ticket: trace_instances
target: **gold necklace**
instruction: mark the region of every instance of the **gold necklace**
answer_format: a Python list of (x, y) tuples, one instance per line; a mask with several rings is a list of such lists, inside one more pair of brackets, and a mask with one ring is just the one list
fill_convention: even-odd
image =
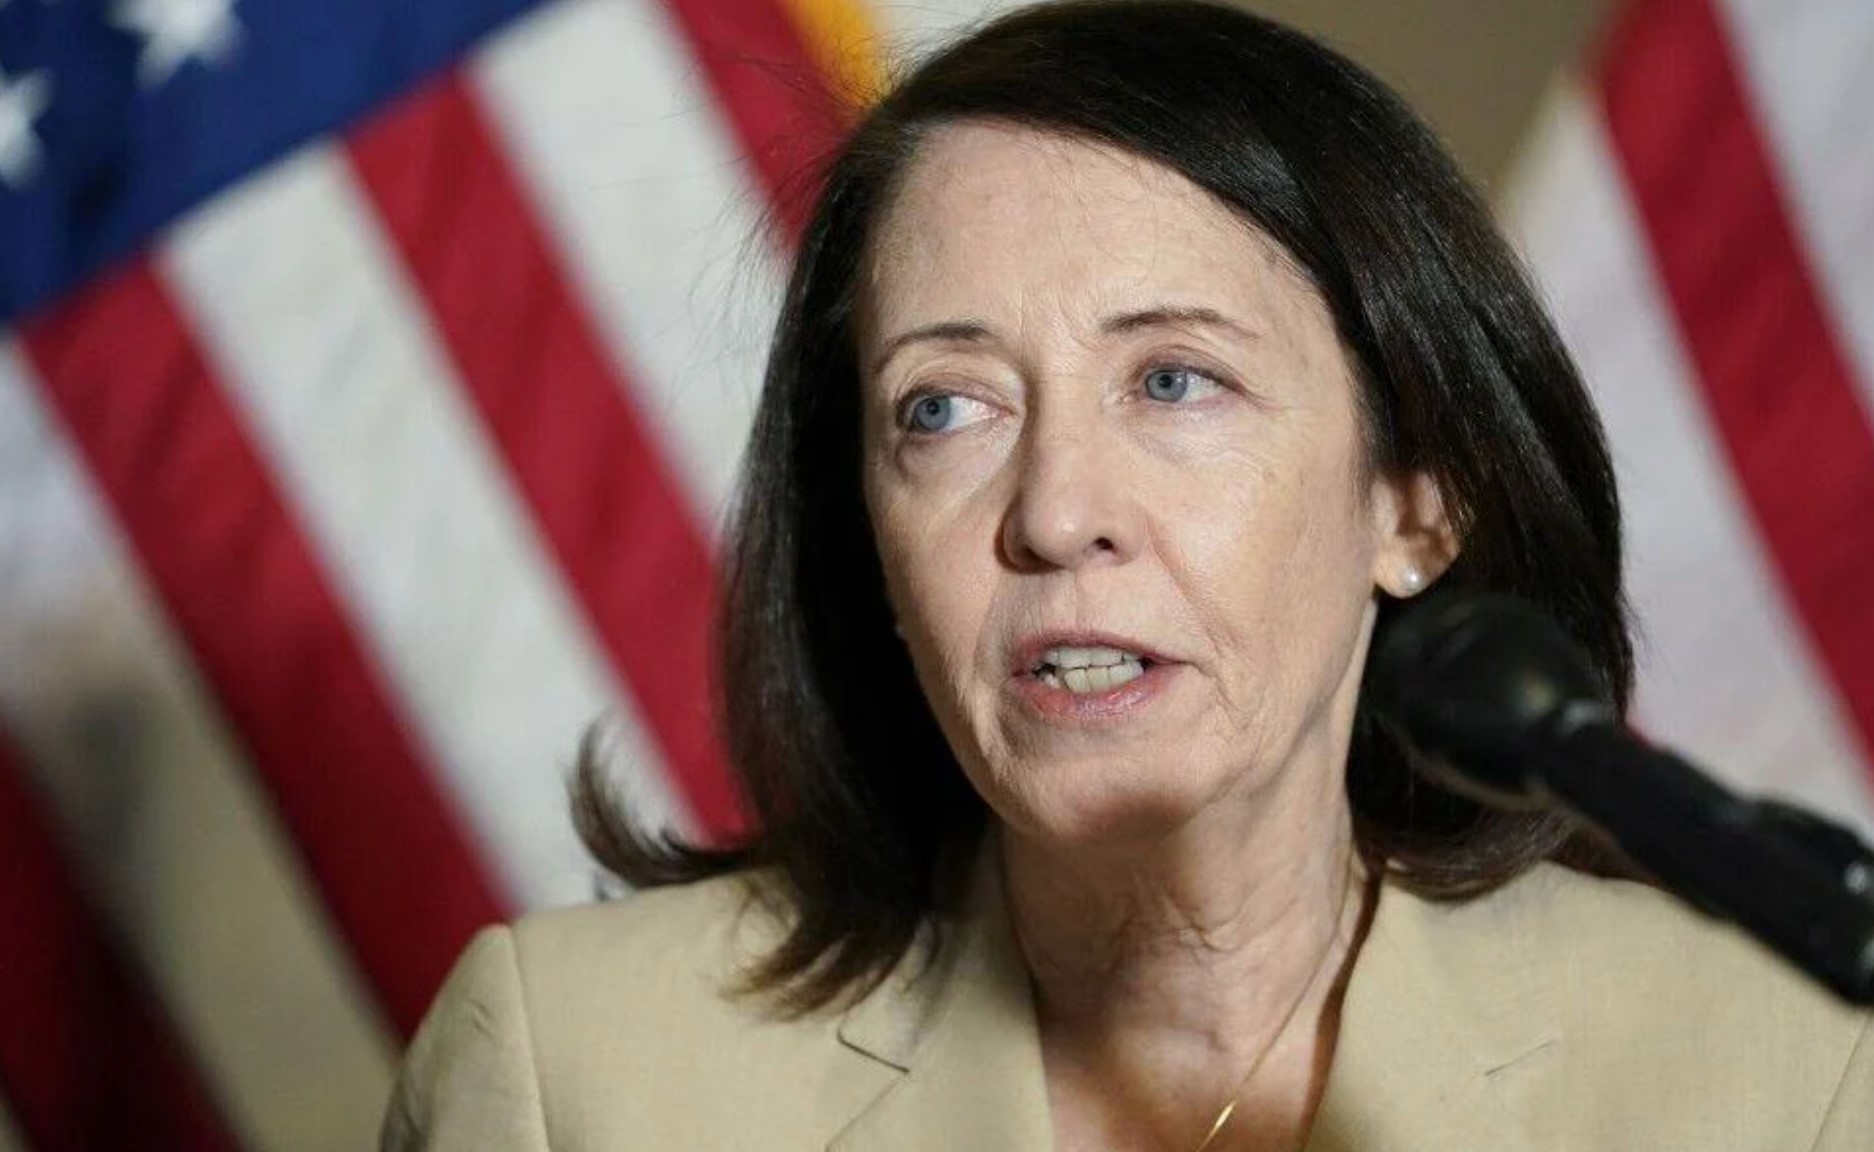
[(1240, 1102), (1243, 1092), (1286, 1030), (1314, 982), (1312, 978), (1304, 983), (1299, 994), (1294, 998), (1268, 1041), (1253, 1059), (1228, 1100), (1218, 1114), (1195, 1152), (1207, 1152), (1229, 1123)]
[(1237, 1106), (1240, 1096), (1233, 1096), (1219, 1113), (1202, 1142), (1198, 1146), (1195, 1152), (1205, 1152), (1231, 1119)]
[[(1303, 984), (1299, 992), (1286, 1009), (1268, 1041), (1256, 1055), (1235, 1087), (1231, 1096), (1216, 1116), (1203, 1139), (1193, 1152), (1207, 1152), (1228, 1125), (1238, 1107), (1247, 1086), (1287, 1029), (1325, 965), (1317, 962), (1315, 975)], [(1344, 919), (1347, 901), (1356, 887), (1353, 876), (1349, 875), (1344, 889), (1338, 919)], [(1323, 949), (1321, 960), (1325, 961), (1326, 955), (1339, 931), (1338, 926)]]

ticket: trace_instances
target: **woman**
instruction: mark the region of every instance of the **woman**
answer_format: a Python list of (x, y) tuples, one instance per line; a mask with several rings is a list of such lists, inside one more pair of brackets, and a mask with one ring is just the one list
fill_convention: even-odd
[(1363, 658), (1396, 604), (1439, 580), (1513, 592), (1548, 608), (1590, 652), (1611, 696), (1625, 701), (1631, 662), (1620, 602), (1618, 509), (1599, 427), (1568, 358), (1484, 214), (1422, 126), (1370, 76), (1303, 38), (1232, 9), (1171, 0), (1040, 7), (1005, 18), (927, 62), (865, 119), (832, 166), (790, 282), (730, 543), (723, 669), (730, 750), (762, 830), (717, 853), (644, 841), (608, 805), (590, 765), (582, 776), (582, 823), (599, 856), (644, 892), (616, 905), (552, 913), (476, 940), (415, 1044), (385, 1131), (387, 1148), (1607, 1148), (1874, 1147), (1874, 1043), (1867, 1025), (1740, 941), (1643, 888), (1570, 871), (1592, 854), (1553, 816), (1493, 816), (1424, 784), (1364, 711)]

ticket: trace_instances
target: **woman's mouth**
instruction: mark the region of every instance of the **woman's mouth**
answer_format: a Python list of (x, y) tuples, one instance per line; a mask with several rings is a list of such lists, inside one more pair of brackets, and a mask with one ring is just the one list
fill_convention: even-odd
[(1140, 678), (1153, 663), (1148, 657), (1111, 647), (1061, 647), (1047, 649), (1030, 672), (1045, 685), (1080, 695), (1103, 693)]
[(1102, 644), (1087, 636), (1076, 643), (1047, 642), (1032, 648), (1009, 683), (1013, 694), (1030, 713), (1053, 722), (1116, 721), (1137, 711), (1158, 695), (1178, 666), (1163, 658), (1109, 641)]

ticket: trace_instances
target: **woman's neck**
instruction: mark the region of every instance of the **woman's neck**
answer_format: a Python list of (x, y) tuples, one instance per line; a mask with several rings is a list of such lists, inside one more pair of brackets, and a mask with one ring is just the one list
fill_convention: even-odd
[(1345, 802), (1264, 805), (1204, 816), (1154, 843), (1065, 847), (1004, 832), (1000, 850), (1010, 916), (1034, 981), (1037, 1013), (1054, 1088), (1071, 1087), (1125, 1103), (1126, 1140), (1169, 1135), (1173, 1145), (1240, 1091), (1245, 1105), (1272, 1098), (1304, 1126), (1327, 1069), (1342, 977), (1357, 946), (1366, 887)]

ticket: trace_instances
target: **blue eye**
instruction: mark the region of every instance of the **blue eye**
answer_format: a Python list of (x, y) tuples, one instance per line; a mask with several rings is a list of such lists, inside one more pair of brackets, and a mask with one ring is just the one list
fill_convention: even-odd
[(909, 398), (900, 409), (899, 424), (906, 432), (919, 436), (939, 437), (950, 435), (993, 418), (997, 411), (992, 405), (964, 394), (939, 392), (929, 392)]
[(941, 432), (949, 425), (953, 417), (954, 401), (952, 396), (940, 394), (932, 394), (917, 398), (910, 407), (908, 423), (913, 429), (925, 432)]
[(1193, 396), (1193, 392), (1206, 395), (1206, 389), (1213, 392), (1220, 386), (1204, 373), (1187, 368), (1175, 367), (1160, 367), (1147, 372), (1143, 380), (1144, 390), (1151, 399), (1166, 403), (1177, 403)]

